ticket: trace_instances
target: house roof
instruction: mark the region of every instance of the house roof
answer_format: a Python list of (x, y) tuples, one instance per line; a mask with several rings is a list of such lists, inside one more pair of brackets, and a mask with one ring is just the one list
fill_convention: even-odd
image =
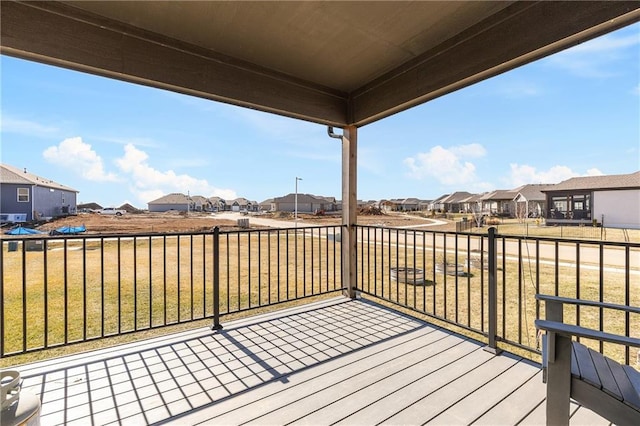
[(251, 108), (338, 127), (364, 125), (525, 64), (640, 20), (640, 1), (579, 1), (348, 1), (340, 2), (306, 1), (280, 2), (240, 1), (116, 1), (0, 2), (1, 52), (8, 55)]
[(449, 195), (445, 198), (439, 201), (441, 203), (451, 204), (452, 203), (459, 203), (464, 201), (474, 194), (471, 194), (471, 193), (463, 191), (458, 191)]
[(172, 193), (167, 195), (166, 195), (155, 200), (148, 202), (149, 205), (156, 204), (171, 204), (182, 205), (191, 203), (187, 195), (180, 193)]
[(506, 200), (511, 201), (516, 197), (517, 193), (515, 190), (496, 190), (483, 195), (480, 199), (484, 201), (495, 201)]
[(407, 198), (403, 200), (402, 200), (401, 204), (417, 204), (421, 201), (417, 198)]
[(34, 174), (29, 172), (25, 169), (21, 169), (5, 164), (0, 164), (0, 183), (23, 184), (32, 185), (78, 193), (79, 191), (46, 178)]
[(545, 184), (529, 184), (525, 185), (513, 190), (516, 194), (515, 198), (519, 196), (528, 201), (545, 201), (547, 196), (541, 191), (552, 188), (555, 185)]
[(450, 196), (452, 194), (445, 194), (439, 197), (434, 200), (433, 199), (433, 203), (441, 204), (444, 200)]
[[(331, 197), (318, 196), (311, 194), (297, 193), (298, 203), (336, 203), (335, 198)], [(275, 203), (295, 203), (295, 193), (290, 193), (282, 197), (275, 197), (274, 200)]]
[(483, 196), (486, 194), (484, 193), (480, 193), (482, 194), (473, 194), (469, 197), (466, 199), (462, 201), (468, 203), (469, 203), (481, 201)]
[(238, 205), (250, 205), (248, 204), (254, 205), (258, 203), (256, 201), (252, 201), (242, 197), (240, 197), (235, 199), (226, 201), (226, 204), (230, 205), (236, 203), (237, 201)]
[(551, 186), (542, 192), (548, 192), (572, 190), (600, 190), (623, 189), (640, 189), (640, 171), (629, 174), (595, 176), (577, 177), (566, 180), (556, 185)]
[(197, 203), (204, 204), (208, 203), (209, 201), (209, 199), (203, 196), (199, 195), (195, 195), (190, 197), (192, 201)]

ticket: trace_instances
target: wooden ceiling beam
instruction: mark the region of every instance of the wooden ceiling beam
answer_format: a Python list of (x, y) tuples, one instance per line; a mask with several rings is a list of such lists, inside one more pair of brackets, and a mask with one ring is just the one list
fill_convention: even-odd
[(589, 2), (542, 2), (516, 2), (498, 13), (463, 32), (445, 43), (366, 85), (352, 94), (350, 101), (350, 123), (361, 126), (504, 72), (633, 23), (640, 21), (640, 5), (637, 1)]
[(2, 1), (1, 6), (1, 20), (0, 53), (12, 56), (177, 92), (342, 128), (347, 123), (347, 94), (302, 81), (201, 48), (88, 14), (78, 9), (54, 2), (24, 2)]

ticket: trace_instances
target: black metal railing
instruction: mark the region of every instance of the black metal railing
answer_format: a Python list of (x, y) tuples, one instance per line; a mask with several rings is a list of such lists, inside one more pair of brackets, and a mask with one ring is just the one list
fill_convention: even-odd
[(341, 258), (339, 237), (341, 226), (292, 228), (223, 232), (215, 228), (210, 232), (189, 233), (82, 236), (8, 237), (0, 240), (0, 356), (14, 355), (204, 319), (212, 319), (215, 326), (220, 326), (220, 316), (341, 290)]
[[(7, 356), (209, 318), (218, 329), (223, 316), (342, 290), (341, 226), (326, 226), (225, 232), (218, 231), (184, 234), (154, 234), (12, 238), (0, 239), (0, 293), (3, 302), (0, 311), (0, 356)], [(468, 332), (487, 342), (490, 349), (509, 345), (532, 355), (540, 353), (534, 320), (545, 316), (534, 296), (538, 293), (601, 301), (640, 307), (640, 244), (498, 235), (493, 227), (485, 234), (460, 233), (365, 226), (356, 226), (356, 287), (359, 292), (431, 317)], [(640, 337), (640, 318), (631, 314), (618, 315), (578, 306), (565, 312), (565, 321), (621, 335)], [(612, 348), (599, 342), (595, 348), (626, 364), (634, 358), (629, 349)]]
[[(535, 299), (535, 294), (540, 293), (604, 301), (631, 306), (640, 306), (640, 244), (497, 235), (492, 227), (486, 235), (364, 226), (358, 226), (357, 289), (364, 293), (456, 326), (487, 340), (489, 347), (495, 349), (498, 342), (535, 354), (539, 354), (539, 342), (533, 320), (541, 317), (540, 306)], [(577, 308), (565, 316), (566, 320), (600, 330), (640, 338), (640, 316), (617, 317), (598, 311)], [(628, 348), (611, 348), (598, 342), (596, 349), (628, 364), (632, 358)]]

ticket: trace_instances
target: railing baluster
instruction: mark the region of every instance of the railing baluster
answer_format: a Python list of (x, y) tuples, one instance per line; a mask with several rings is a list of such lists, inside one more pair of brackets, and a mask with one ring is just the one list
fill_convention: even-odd
[(86, 295), (87, 291), (86, 258), (86, 239), (82, 239), (82, 270), (83, 292), (82, 298), (83, 324), (83, 340), (86, 340), (87, 336), (87, 300)]
[(133, 290), (134, 310), (133, 315), (134, 319), (133, 321), (134, 325), (133, 329), (138, 331), (138, 320), (137, 322), (138, 305), (137, 292), (138, 294), (137, 285), (137, 237), (133, 236)]
[[(496, 229), (492, 227), (488, 231), (488, 265), (489, 269), (488, 312), (488, 344), (484, 349), (495, 354), (499, 352), (496, 339), (497, 335), (497, 256)], [(503, 250), (503, 258), (505, 258)]]
[[(44, 343), (44, 349), (48, 348), (49, 327), (48, 312), (49, 283), (48, 276), (48, 239), (44, 239), (43, 244), (43, 283), (44, 295), (43, 293), (44, 301)], [(0, 305), (0, 356), (4, 354), (2, 347), (2, 341), (4, 340), (2, 330), (2, 312), (4, 307)], [(2, 288), (2, 283), (0, 286), (0, 297), (4, 300)], [(1, 283), (3, 273), (2, 271), (2, 267), (0, 266), (0, 283)], [(3, 260), (0, 254), (0, 264), (1, 266)], [(0, 243), (0, 253), (2, 252), (2, 246)]]
[[(68, 276), (67, 272), (68, 268), (68, 259), (67, 244), (67, 240), (65, 237), (63, 244), (63, 261), (64, 265), (63, 274), (64, 296), (63, 299), (64, 331), (64, 343), (68, 344), (68, 306)], [(23, 257), (24, 255), (24, 241), (23, 243)]]
[[(4, 264), (5, 266), (4, 251), (4, 241), (0, 239), (0, 298), (4, 301), (6, 296), (5, 293), (4, 283), (5, 277)], [(5, 305), (3, 302), (0, 306), (0, 357), (4, 357), (5, 353)], [(45, 286), (45, 301), (46, 299), (46, 288)], [(47, 327), (44, 328), (47, 330)]]
[(153, 275), (152, 266), (153, 268), (152, 251), (152, 238), (150, 235), (148, 238), (148, 257), (149, 265), (148, 270), (149, 290), (148, 294), (149, 304), (149, 328), (153, 328), (153, 281), (152, 279)]
[(190, 281), (189, 279), (190, 285), (190, 319), (193, 320), (194, 318), (194, 270), (193, 247), (193, 235), (190, 235), (189, 238), (190, 254), (189, 258), (190, 268)]
[(219, 236), (220, 232), (219, 227), (215, 226), (213, 232), (213, 318), (214, 320), (212, 328), (214, 330), (219, 330), (223, 328), (220, 322), (220, 305), (219, 301), (220, 291), (219, 268), (220, 270), (219, 258), (220, 260)]

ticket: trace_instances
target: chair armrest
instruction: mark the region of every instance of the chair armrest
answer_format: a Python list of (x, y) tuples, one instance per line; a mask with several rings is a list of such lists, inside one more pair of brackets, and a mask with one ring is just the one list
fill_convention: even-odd
[(577, 299), (548, 295), (540, 294), (536, 294), (536, 299), (541, 301), (550, 302), (555, 302), (564, 304), (568, 304), (585, 306), (600, 307), (602, 308), (618, 310), (631, 313), (635, 313), (640, 314), (640, 307), (631, 306), (608, 303), (589, 300)]
[(535, 325), (537, 329), (543, 330), (569, 336), (575, 336), (607, 342), (619, 344), (627, 346), (640, 347), (640, 339), (631, 337), (623, 336), (605, 332), (594, 330), (579, 326), (566, 324), (560, 322), (545, 320), (535, 320)]

